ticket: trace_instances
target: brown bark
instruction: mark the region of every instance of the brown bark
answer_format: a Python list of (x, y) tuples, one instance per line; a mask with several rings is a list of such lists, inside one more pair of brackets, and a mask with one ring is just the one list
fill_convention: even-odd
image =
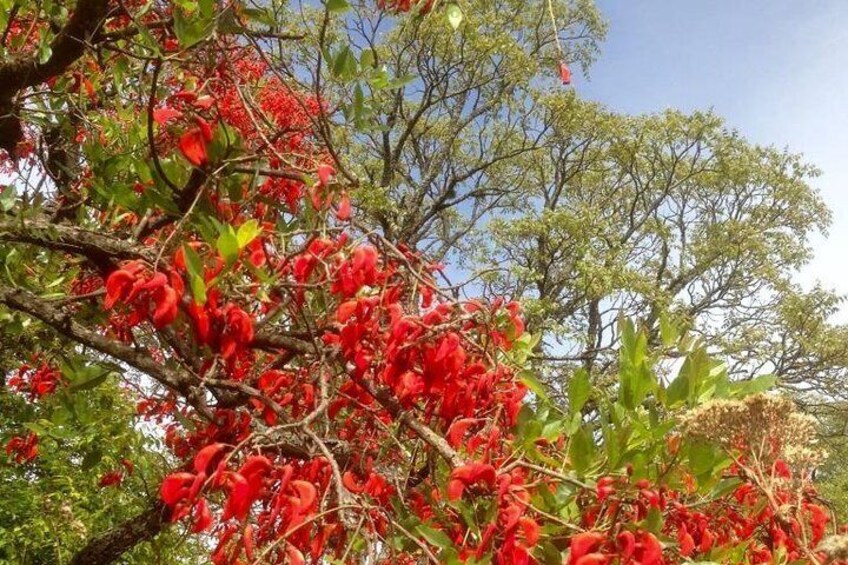
[(167, 527), (170, 521), (170, 510), (162, 501), (157, 500), (147, 509), (140, 514), (89, 541), (70, 561), (70, 565), (107, 565), (115, 562), (125, 553), (141, 543), (152, 539)]
[(15, 57), (0, 63), (0, 148), (4, 149), (14, 157), (17, 145), (23, 138), (23, 129), (16, 111), (14, 99), (20, 91), (39, 84), (63, 72), (82, 56), (89, 41), (98, 31), (108, 15), (108, 0), (79, 0), (69, 20), (51, 43), (52, 54), (45, 63), (40, 63), (37, 56)]

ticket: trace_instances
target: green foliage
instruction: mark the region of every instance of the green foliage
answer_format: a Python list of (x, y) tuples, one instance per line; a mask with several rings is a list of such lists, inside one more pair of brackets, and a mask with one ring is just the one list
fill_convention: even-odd
[[(33, 462), (22, 465), (0, 463), (0, 515), (0, 563), (20, 565), (65, 562), (91, 538), (145, 511), (157, 497), (155, 487), (169, 464), (161, 454), (161, 446), (137, 429), (134, 406), (109, 368), (68, 366), (65, 373), (72, 384), (35, 404), (6, 389), (0, 390), (0, 436), (4, 445), (11, 436), (33, 431), (39, 433), (39, 455)], [(125, 557), (124, 563), (155, 563), (166, 557), (169, 563), (183, 562), (197, 548), (180, 543), (178, 531), (160, 535), (153, 542), (141, 544)], [(98, 483), (103, 474), (114, 471), (124, 471), (124, 481), (118, 486), (100, 487)], [(121, 462), (125, 459), (132, 461), (134, 469), (131, 476)]]

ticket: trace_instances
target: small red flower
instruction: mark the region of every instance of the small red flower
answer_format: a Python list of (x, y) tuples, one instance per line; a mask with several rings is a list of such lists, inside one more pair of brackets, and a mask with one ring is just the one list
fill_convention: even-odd
[(570, 69), (568, 65), (562, 60), (559, 67), (560, 75), (563, 85), (570, 85), (571, 83), (572, 74)]
[(199, 127), (190, 130), (182, 135), (179, 139), (179, 148), (185, 158), (194, 166), (200, 167), (208, 162), (208, 157), (206, 145), (208, 141), (202, 129)]
[(178, 119), (183, 116), (182, 112), (167, 106), (153, 110), (153, 118), (154, 122), (160, 125), (165, 125), (170, 121)]

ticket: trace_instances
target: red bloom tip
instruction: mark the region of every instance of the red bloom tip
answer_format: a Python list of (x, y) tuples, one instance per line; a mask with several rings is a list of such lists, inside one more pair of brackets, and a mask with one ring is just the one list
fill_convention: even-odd
[(194, 460), (194, 468), (197, 473), (205, 473), (209, 474), (212, 469), (220, 460), (227, 448), (227, 445), (222, 443), (216, 443), (205, 447), (198, 452)]
[(329, 183), (330, 179), (335, 172), (333, 168), (329, 165), (323, 164), (317, 168), (317, 173), (320, 185), (326, 185)]
[(340, 198), (339, 204), (336, 213), (336, 217), (341, 221), (345, 221), (350, 218), (351, 208), (351, 201), (349, 196), (347, 192), (343, 192)]
[(166, 125), (169, 121), (181, 118), (183, 115), (181, 111), (166, 106), (164, 107), (155, 109), (152, 114), (153, 120), (156, 123), (160, 125)]
[(163, 501), (170, 506), (173, 506), (188, 495), (190, 491), (189, 485), (194, 481), (196, 475), (186, 472), (179, 472), (166, 476), (160, 488), (160, 494)]
[(183, 134), (179, 139), (179, 148), (185, 158), (193, 165), (198, 167), (203, 165), (208, 162), (208, 157), (206, 147), (207, 139), (200, 127), (191, 130)]
[(570, 69), (568, 65), (562, 60), (559, 67), (560, 75), (563, 85), (567, 85), (571, 84), (571, 78), (572, 74)]
[[(606, 536), (598, 532), (594, 532), (590, 531), (577, 534), (571, 538), (570, 545), (570, 550), (569, 565), (575, 565), (579, 563), (580, 558), (587, 557), (591, 554), (606, 540)], [(586, 563), (601, 563), (603, 562), (590, 561)]]

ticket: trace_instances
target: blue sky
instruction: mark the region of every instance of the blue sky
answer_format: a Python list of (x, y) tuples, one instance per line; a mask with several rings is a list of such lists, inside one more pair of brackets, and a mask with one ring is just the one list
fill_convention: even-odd
[[(812, 242), (816, 257), (798, 278), (806, 287), (818, 280), (826, 287), (848, 295), (848, 95), (848, 0), (596, 0), (611, 25), (600, 59), (589, 69), (589, 77), (578, 77), (575, 86), (586, 98), (598, 100), (617, 110), (631, 113), (650, 112), (672, 107), (689, 110), (712, 108), (751, 141), (785, 147), (800, 153), (824, 172), (813, 182), (835, 214), (828, 238), (816, 237)], [(841, 318), (848, 319), (848, 308), (843, 307)]]

